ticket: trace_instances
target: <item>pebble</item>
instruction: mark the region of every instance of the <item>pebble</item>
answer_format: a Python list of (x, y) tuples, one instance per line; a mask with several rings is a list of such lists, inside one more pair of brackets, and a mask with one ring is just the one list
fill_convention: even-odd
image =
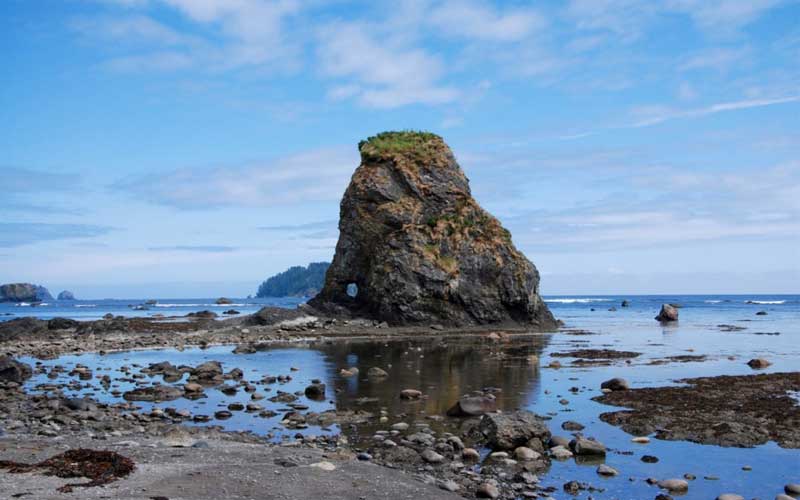
[(597, 474), (604, 476), (616, 476), (620, 473), (614, 468), (605, 464), (601, 464), (596, 470)]
[(422, 396), (422, 392), (418, 390), (412, 389), (405, 389), (401, 391), (400, 396), (401, 399), (408, 399), (406, 400), (418, 399)]
[(716, 500), (745, 500), (743, 496), (736, 494), (729, 493), (725, 493), (716, 497)]
[(400, 422), (392, 425), (391, 428), (393, 430), (400, 431), (404, 431), (408, 430), (409, 426), (409, 424), (404, 422)]
[(440, 454), (431, 449), (425, 449), (421, 454), (421, 456), (426, 463), (436, 464), (441, 463), (445, 458)]
[(796, 500), (796, 497), (791, 496), (784, 494), (780, 494), (775, 497), (775, 500)]
[(658, 482), (658, 486), (671, 492), (683, 492), (688, 491), (689, 485), (687, 481), (682, 479), (667, 479)]
[(557, 460), (565, 460), (570, 458), (574, 455), (572, 452), (563, 446), (560, 445), (550, 449), (551, 456)]
[(490, 483), (482, 483), (478, 488), (475, 495), (479, 498), (487, 498), (494, 499), (499, 497), (500, 493), (498, 489), (494, 484)]
[(439, 487), (444, 490), (452, 492), (454, 492), (458, 491), (460, 487), (459, 488), (459, 484), (452, 480), (447, 480), (439, 483)]
[(577, 422), (571, 421), (567, 421), (563, 423), (562, 422), (561, 428), (568, 431), (580, 431), (584, 429), (585, 427), (581, 424)]
[(651, 443), (650, 442), (650, 438), (648, 437), (635, 437), (630, 440), (634, 443), (643, 444)]
[(336, 469), (336, 467), (333, 463), (326, 461), (323, 461), (319, 462), (310, 464), (310, 468), (311, 467), (317, 468), (321, 470), (330, 472)]
[(480, 455), (478, 451), (476, 449), (472, 448), (465, 448), (462, 452), (462, 458), (466, 460), (472, 460), (476, 461), (480, 459)]
[(785, 484), (784, 490), (786, 494), (791, 495), (800, 495), (800, 483), (791, 483), (786, 485)]
[(537, 452), (527, 447), (519, 447), (514, 450), (514, 455), (517, 460), (524, 461), (528, 461), (537, 460), (541, 455)]

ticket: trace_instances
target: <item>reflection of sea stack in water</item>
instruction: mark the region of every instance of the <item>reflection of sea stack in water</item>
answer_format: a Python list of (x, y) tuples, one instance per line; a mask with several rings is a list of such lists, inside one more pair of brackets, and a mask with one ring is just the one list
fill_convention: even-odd
[(350, 313), (386, 321), (392, 324), (445, 323), (450, 325), (521, 324), (540, 330), (555, 329), (555, 320), (538, 294), (539, 275), (534, 265), (513, 246), (510, 233), (472, 198), (468, 181), (447, 145), (437, 135), (415, 132), (387, 132), (360, 143), (361, 163), (355, 172), (341, 202), (338, 245), (321, 293), (309, 302), (315, 308), (331, 313)]

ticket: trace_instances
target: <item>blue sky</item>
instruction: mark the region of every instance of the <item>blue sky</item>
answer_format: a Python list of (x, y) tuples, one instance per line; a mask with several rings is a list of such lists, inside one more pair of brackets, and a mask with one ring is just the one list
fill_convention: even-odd
[(249, 295), (262, 279), (291, 265), (331, 259), (337, 236), (338, 202), (358, 161), (356, 142), (383, 129), (427, 129), (445, 137), (469, 177), (475, 197), (512, 231), (515, 242), (541, 270), (543, 293), (800, 293), (800, 3), (795, 0), (575, 0), (553, 1), (416, 0), (385, 2), (334, 0), (6, 0), (0, 3), (0, 60), (4, 69), (0, 91), (0, 282), (29, 281), (91, 297)]

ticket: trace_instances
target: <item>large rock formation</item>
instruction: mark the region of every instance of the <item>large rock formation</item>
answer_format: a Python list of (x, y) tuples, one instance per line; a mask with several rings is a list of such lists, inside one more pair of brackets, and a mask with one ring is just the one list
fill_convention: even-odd
[(76, 300), (74, 294), (70, 291), (65, 290), (61, 292), (57, 295), (57, 300), (62, 301), (71, 301)]
[(428, 133), (406, 132), (387, 132), (359, 143), (362, 162), (355, 172), (341, 202), (338, 245), (322, 291), (308, 304), (324, 311), (346, 313), (369, 317), (397, 325), (435, 323), (466, 325), (510, 323), (527, 325), (538, 330), (554, 329), (555, 320), (538, 294), (539, 275), (534, 265), (513, 246), (510, 233), (472, 198), (468, 181), (449, 148), (440, 137)]
[(47, 289), (42, 286), (26, 283), (14, 283), (8, 284), (0, 285), (0, 302), (32, 302), (53, 300), (53, 298)]

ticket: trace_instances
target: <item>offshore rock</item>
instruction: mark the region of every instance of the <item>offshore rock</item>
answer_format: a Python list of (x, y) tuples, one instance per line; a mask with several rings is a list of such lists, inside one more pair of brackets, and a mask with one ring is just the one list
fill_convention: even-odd
[(434, 134), (415, 132), (387, 132), (360, 143), (361, 163), (355, 172), (341, 202), (339, 227), (340, 235), (333, 261), (327, 272), (323, 290), (308, 304), (324, 312), (368, 317), (395, 325), (414, 324), (446, 324), (450, 325), (521, 324), (536, 330), (554, 330), (557, 324), (539, 295), (539, 274), (536, 268), (512, 243), (510, 233), (473, 199), (467, 179), (445, 142)]

